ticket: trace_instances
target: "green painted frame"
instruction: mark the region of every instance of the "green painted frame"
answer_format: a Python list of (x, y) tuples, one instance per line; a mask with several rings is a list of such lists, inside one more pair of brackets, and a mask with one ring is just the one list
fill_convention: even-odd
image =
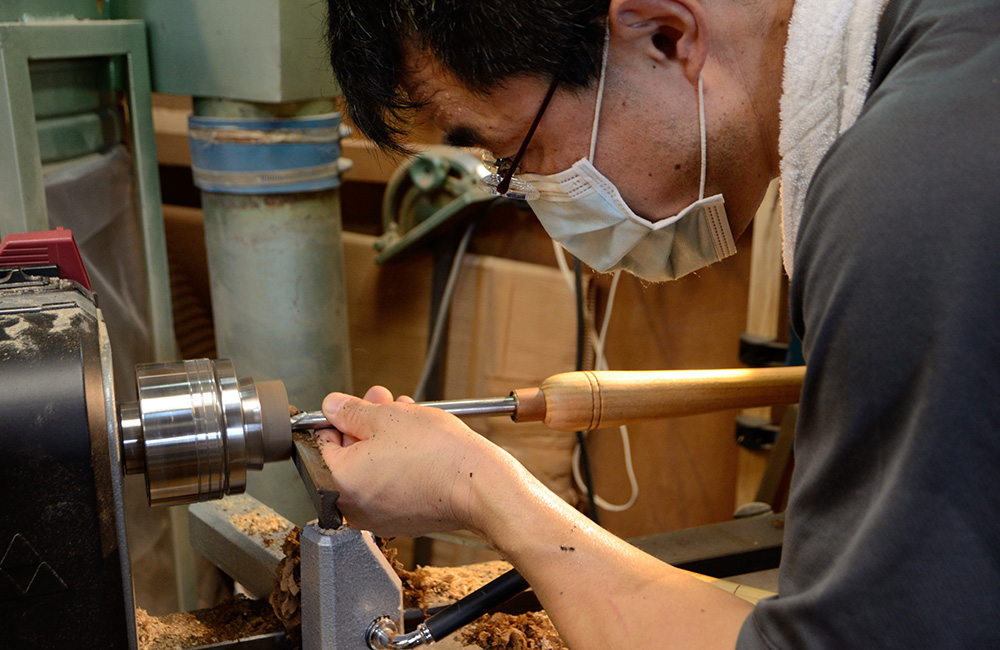
[(104, 56), (122, 56), (126, 63), (124, 72), (136, 185), (135, 198), (139, 215), (149, 296), (148, 306), (155, 358), (169, 361), (177, 357), (171, 310), (169, 277), (151, 105), (151, 87), (145, 22), (138, 20), (109, 20), (93, 21), (55, 20), (34, 22), (0, 23), (0, 235), (49, 229), (28, 62), (32, 60), (59, 59)]

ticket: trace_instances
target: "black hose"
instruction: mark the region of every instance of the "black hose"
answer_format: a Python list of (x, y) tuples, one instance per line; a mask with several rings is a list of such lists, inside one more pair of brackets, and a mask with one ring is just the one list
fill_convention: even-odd
[(583, 296), (582, 269), (582, 265), (579, 259), (574, 257), (574, 272), (576, 307), (576, 354), (575, 369), (578, 371), (584, 370), (585, 338), (586, 330), (584, 300)]
[(528, 588), (528, 583), (514, 568), (475, 591), (425, 620), (423, 624), (435, 641), (440, 640), (504, 603)]
[[(577, 326), (576, 371), (583, 370), (586, 330), (582, 275), (582, 265), (579, 259), (574, 256), (574, 269), (576, 302)], [(591, 520), (600, 525), (593, 484), (592, 471), (586, 441), (586, 434), (582, 431), (576, 431), (577, 441), (580, 451), (580, 460), (588, 502), (588, 513)]]

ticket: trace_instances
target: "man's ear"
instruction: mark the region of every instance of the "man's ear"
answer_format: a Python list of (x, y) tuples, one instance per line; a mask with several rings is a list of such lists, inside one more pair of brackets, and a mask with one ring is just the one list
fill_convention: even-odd
[(644, 52), (651, 58), (664, 64), (671, 62), (682, 66), (685, 75), (694, 85), (704, 65), (709, 48), (706, 12), (700, 0), (612, 0), (609, 11), (609, 24), (612, 36), (645, 43)]

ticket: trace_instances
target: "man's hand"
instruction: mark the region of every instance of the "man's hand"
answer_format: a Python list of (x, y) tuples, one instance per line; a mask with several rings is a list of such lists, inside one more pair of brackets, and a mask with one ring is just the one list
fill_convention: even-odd
[(395, 401), (387, 389), (376, 385), (361, 399), (338, 393), (327, 395), (322, 406), (324, 414), (337, 430), (322, 430), (316, 437), (322, 443), (322, 454), (341, 491), (338, 505), (353, 526), (384, 536), (414, 536), (430, 532), (475, 527), (470, 503), (476, 470), (484, 463), (505, 463), (506, 454), (472, 431), (456, 417), (436, 408), (417, 406), (406, 396)]

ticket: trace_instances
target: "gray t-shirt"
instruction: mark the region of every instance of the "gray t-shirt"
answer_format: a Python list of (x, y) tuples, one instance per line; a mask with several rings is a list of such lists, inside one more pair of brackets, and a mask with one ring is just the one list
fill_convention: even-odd
[(792, 323), (803, 341), (808, 367), (795, 443), (796, 463), (787, 518), (778, 597), (760, 603), (741, 630), (738, 649), (1000, 648), (1000, 121), (1000, 2), (983, 0), (892, 0), (881, 19), (870, 95), (861, 116), (826, 155), (811, 184), (799, 233), (790, 295)]

